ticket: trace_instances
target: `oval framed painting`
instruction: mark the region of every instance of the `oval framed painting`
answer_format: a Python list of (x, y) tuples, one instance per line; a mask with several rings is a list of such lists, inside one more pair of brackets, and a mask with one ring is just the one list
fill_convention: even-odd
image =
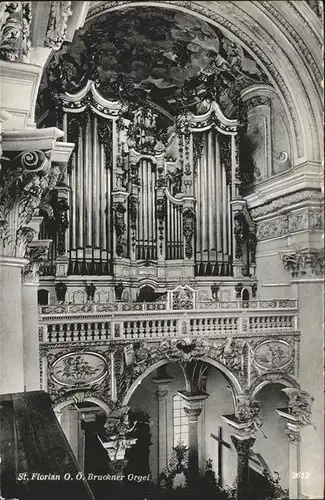
[(261, 368), (269, 370), (275, 370), (282, 369), (286, 367), (292, 362), (293, 358), (293, 354), (292, 349), (290, 345), (284, 341), (280, 340), (267, 340), (258, 345), (255, 349), (254, 354), (254, 360), (255, 364)]
[(99, 354), (90, 352), (83, 352), (81, 353), (69, 353), (62, 356), (54, 362), (51, 368), (52, 373), (51, 374), (53, 379), (57, 384), (66, 386), (87, 385), (100, 382), (106, 375), (108, 371), (107, 360)]

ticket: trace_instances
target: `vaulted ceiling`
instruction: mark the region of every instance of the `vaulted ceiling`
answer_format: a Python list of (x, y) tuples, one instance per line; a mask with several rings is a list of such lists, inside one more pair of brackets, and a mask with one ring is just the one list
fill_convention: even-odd
[(73, 93), (84, 87), (88, 79), (96, 81), (100, 93), (107, 98), (118, 97), (132, 101), (146, 100), (153, 103), (162, 113), (169, 122), (186, 106), (198, 113), (198, 103), (205, 98), (217, 98), (225, 114), (231, 117), (234, 112), (234, 104), (240, 92), (246, 87), (256, 83), (268, 83), (267, 77), (254, 59), (237, 43), (224, 35), (221, 30), (205, 21), (184, 12), (169, 10), (153, 7), (131, 7), (125, 9), (103, 14), (87, 24), (77, 32), (72, 44), (64, 44), (49, 66), (42, 83), (43, 91), (49, 85), (53, 91), (53, 84), (57, 86), (57, 90)]

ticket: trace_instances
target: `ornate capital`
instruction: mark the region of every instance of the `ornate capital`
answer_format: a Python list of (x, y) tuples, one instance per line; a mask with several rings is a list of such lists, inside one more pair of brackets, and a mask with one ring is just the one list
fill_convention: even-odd
[(293, 277), (301, 277), (306, 275), (323, 276), (324, 274), (324, 248), (319, 250), (312, 250), (304, 252), (300, 251), (290, 253), (282, 256), (282, 260), (284, 268), (290, 272)]
[(27, 55), (30, 46), (29, 37), (31, 18), (31, 2), (29, 1), (15, 2), (5, 1), (0, 3), (0, 59), (11, 61), (18, 61)]
[(248, 456), (249, 452), (255, 441), (255, 439), (251, 437), (252, 438), (244, 439), (240, 439), (235, 436), (232, 435), (231, 438), (234, 445), (238, 454), (239, 455), (243, 455)]
[(45, 45), (56, 50), (60, 49), (62, 44), (66, 38), (67, 24), (69, 16), (72, 15), (71, 4), (73, 3), (69, 0), (65, 1), (51, 1), (51, 9), (45, 39)]
[(287, 428), (285, 431), (288, 437), (289, 442), (292, 444), (297, 445), (300, 443), (301, 439), (300, 432), (296, 430), (294, 430)]
[(5, 256), (18, 257), (24, 257), (27, 245), (35, 238), (35, 230), (28, 226), (35, 212), (40, 205), (44, 194), (53, 189), (62, 173), (61, 167), (57, 166), (51, 166), (50, 155), (52, 151), (32, 150), (28, 150), (18, 154), (13, 158), (3, 163), (0, 173), (0, 236), (1, 242), (0, 253)]

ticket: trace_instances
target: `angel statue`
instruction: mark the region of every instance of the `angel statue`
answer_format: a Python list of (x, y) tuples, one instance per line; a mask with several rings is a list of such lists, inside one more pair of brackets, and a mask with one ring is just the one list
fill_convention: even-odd
[(137, 424), (136, 420), (132, 425), (129, 421), (129, 406), (123, 406), (123, 407), (113, 410), (108, 416), (104, 425), (105, 433), (105, 439), (104, 441), (98, 436), (102, 444), (106, 450), (111, 461), (122, 460), (124, 459), (126, 450), (136, 443), (137, 438), (132, 438), (127, 436), (134, 430)]
[(305, 391), (295, 388), (285, 388), (281, 390), (287, 395), (289, 399), (288, 404), (288, 413), (296, 417), (302, 425), (312, 425), (315, 430), (315, 426), (310, 419), (311, 415), (311, 408), (314, 398)]
[(263, 421), (260, 415), (260, 406), (259, 402), (251, 399), (251, 397), (245, 394), (241, 394), (236, 397), (237, 401), (237, 414), (239, 421), (243, 423), (247, 423), (246, 430), (254, 433), (257, 431), (261, 432), (264, 437), (267, 438), (266, 434), (262, 431), (261, 427), (263, 423)]

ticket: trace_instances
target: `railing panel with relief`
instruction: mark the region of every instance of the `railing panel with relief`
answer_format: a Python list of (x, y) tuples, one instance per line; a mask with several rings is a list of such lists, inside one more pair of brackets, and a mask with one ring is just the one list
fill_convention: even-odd
[(142, 303), (88, 304), (67, 304), (51, 306), (41, 306), (39, 322), (40, 342), (54, 343), (128, 340), (197, 337), (215, 338), (232, 335), (246, 337), (253, 335), (280, 335), (297, 332), (298, 326), (297, 302), (292, 300), (260, 301), (250, 302), (248, 307), (243, 301), (235, 302), (214, 302), (214, 308), (202, 307), (203, 302), (196, 304), (196, 309), (186, 310), (173, 310), (168, 308), (166, 302)]

